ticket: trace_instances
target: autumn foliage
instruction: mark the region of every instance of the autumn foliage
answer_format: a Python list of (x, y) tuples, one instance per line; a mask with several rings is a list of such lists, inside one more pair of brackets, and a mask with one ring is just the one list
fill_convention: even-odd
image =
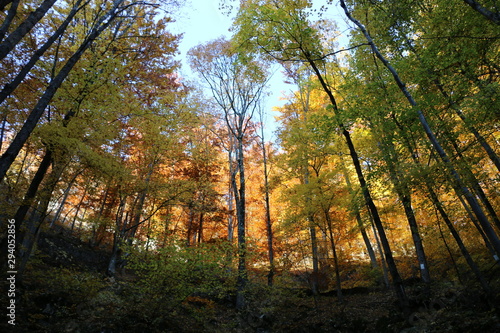
[[(320, 8), (314, 1), (243, 0), (235, 13), (232, 39), (219, 38), (196, 46), (187, 54), (195, 79), (181, 78), (177, 47), (182, 36), (170, 33), (178, 2), (174, 1), (0, 1), (0, 154), (0, 223), (2, 255), (6, 259), (8, 219), (16, 218), (16, 271), (31, 284), (39, 280), (45, 258), (36, 248), (52, 249), (43, 239), (56, 232), (92, 251), (106, 254), (98, 273), (113, 283), (120, 279), (134, 285), (132, 293), (118, 299), (114, 290), (102, 296), (99, 279), (85, 275), (75, 283), (73, 268), (48, 271), (69, 289), (89, 288), (94, 303), (123, 315), (124, 302), (138, 302), (144, 322), (159, 328), (154, 315), (185, 311), (199, 319), (192, 329), (202, 329), (222, 304), (250, 314), (258, 327), (271, 327), (279, 310), (311, 294), (317, 308), (319, 295), (334, 293), (339, 305), (356, 290), (393, 290), (406, 325), (419, 326), (411, 321), (429, 300), (444, 299), (443, 285), (478, 291), (485, 309), (498, 310), (500, 222), (499, 42), (498, 10), (493, 1), (466, 1), (453, 4), (446, 1), (340, 1), (338, 8), (351, 23), (348, 42), (328, 16), (332, 1)], [(277, 126), (274, 143), (267, 138), (264, 99), (269, 86), (270, 70), (278, 67), (291, 88), (282, 105), (272, 110)], [(233, 1), (222, 1), (227, 10)], [(434, 327), (428, 319), (423, 327)]]

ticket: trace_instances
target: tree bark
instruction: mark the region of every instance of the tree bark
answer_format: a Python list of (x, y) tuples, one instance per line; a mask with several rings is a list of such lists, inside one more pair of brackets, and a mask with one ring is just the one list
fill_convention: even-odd
[(5, 7), (6, 6), (10, 3), (11, 5), (4, 20), (1, 27), (0, 28), (0, 41), (3, 41), (6, 34), (13, 20), (17, 13), (18, 6), (20, 2), (20, 0), (0, 0), (0, 11), (3, 11)]
[(343, 303), (343, 298), (341, 281), (339, 265), (337, 254), (333, 232), (332, 221), (330, 216), (329, 211), (325, 210), (324, 212), (329, 234), (330, 241), (332, 249), (333, 256), (336, 281), (336, 285), (337, 297), (340, 303)]
[(237, 146), (236, 150), (237, 158), (236, 157), (239, 176), (239, 186), (238, 191), (236, 191), (237, 187), (235, 185), (235, 190), (237, 221), (238, 253), (238, 267), (237, 290), (236, 308), (242, 309), (246, 303), (244, 293), (248, 280), (246, 265), (246, 250), (245, 219), (246, 211), (245, 202), (246, 188), (245, 179), (244, 156), (243, 138), (241, 135), (235, 139), (237, 139)]
[(500, 25), (500, 15), (498, 12), (496, 13), (490, 11), (483, 7), (474, 0), (465, 0), (463, 1), (467, 4), (473, 9), (495, 24)]
[[(374, 269), (378, 268), (378, 264), (375, 253), (372, 246), (361, 217), (360, 211), (358, 206), (355, 202), (354, 207), (354, 212), (357, 224), (365, 244), (370, 260), (372, 268)], [(341, 163), (343, 172), (347, 187), (349, 193), (354, 200), (354, 191), (352, 187), (348, 173), (343, 161), (342, 159)]]
[(271, 286), (273, 285), (273, 280), (275, 271), (274, 262), (273, 237), (272, 223), (270, 211), (270, 195), (268, 175), (268, 164), (267, 155), (264, 138), (264, 124), (262, 112), (260, 113), (261, 119), (261, 146), (263, 158), (264, 185), (264, 191), (265, 213), (266, 230), (268, 253), (269, 266), (268, 279), (268, 285)]
[(15, 47), (30, 30), (34, 27), (53, 5), (57, 0), (46, 0), (20, 24), (16, 30), (15, 30), (6, 38), (0, 43), (0, 60), (4, 59)]

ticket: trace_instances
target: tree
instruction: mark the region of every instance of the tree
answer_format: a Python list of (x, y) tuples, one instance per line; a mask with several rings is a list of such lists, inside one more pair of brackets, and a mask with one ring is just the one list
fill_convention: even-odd
[(252, 117), (258, 108), (267, 80), (267, 75), (262, 65), (255, 60), (244, 57), (235, 50), (230, 42), (221, 38), (206, 44), (197, 46), (189, 51), (189, 59), (191, 67), (201, 76), (208, 85), (216, 103), (221, 109), (230, 136), (234, 139), (235, 149), (235, 162), (234, 172), (230, 174), (233, 192), (236, 203), (236, 213), (238, 224), (238, 254), (239, 258), (238, 267), (238, 291), (236, 304), (239, 309), (245, 305), (244, 292), (247, 281), (246, 264), (245, 215), (246, 185), (244, 159), (244, 146), (249, 134)]

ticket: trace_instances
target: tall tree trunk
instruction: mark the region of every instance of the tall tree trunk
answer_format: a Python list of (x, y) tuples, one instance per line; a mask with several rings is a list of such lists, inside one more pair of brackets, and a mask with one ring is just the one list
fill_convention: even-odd
[(96, 221), (98, 224), (96, 227), (94, 223), (92, 232), (92, 236), (89, 241), (90, 247), (98, 246), (102, 240), (98, 237), (100, 233), (105, 231), (106, 226), (102, 223), (101, 219), (103, 216), (105, 209), (108, 196), (110, 192), (110, 188), (111, 186), (112, 185), (108, 184), (104, 193), (104, 196), (99, 209), (98, 213), (96, 217)]
[(234, 139), (232, 135), (229, 135), (229, 139), (230, 141), (228, 151), (229, 174), (230, 180), (227, 199), (228, 207), (228, 240), (231, 244), (233, 242), (234, 234), (234, 221), (233, 217), (235, 192), (237, 191), (235, 187), (236, 181), (236, 171), (234, 165), (233, 157), (234, 149)]
[(85, 187), (84, 191), (76, 207), (76, 210), (72, 221), (70, 231), (71, 229), (71, 233), (73, 233), (76, 221), (79, 216), (79, 213), (82, 205), (84, 201), (85, 197), (87, 193), (87, 187)]
[(448, 253), (453, 266), (456, 272), (459, 281), (463, 286), (463, 282), (462, 280), (460, 271), (455, 260), (452, 252), (445, 237), (441, 226), (440, 219), (438, 215), (437, 208), (436, 209), (436, 214), (438, 227), (441, 238), (446, 249)]
[(21, 264), (18, 271), (22, 275), (29, 259), (40, 229), (47, 216), (47, 212), (53, 192), (62, 175), (68, 164), (64, 155), (59, 158), (54, 160), (51, 173), (50, 173), (46, 183), (41, 191), (38, 192), (39, 201), (38, 205), (34, 207), (31, 218), (26, 231), (22, 237), (22, 245), (19, 251), (19, 255)]
[(381, 264), (383, 276), (383, 281), (386, 287), (389, 288), (390, 284), (389, 283), (389, 279), (388, 274), (389, 276), (387, 265), (381, 244), (379, 236), (374, 223), (373, 224), (373, 219), (369, 210), (368, 209), (368, 213), (371, 223), (372, 229), (377, 247), (381, 260)]
[(199, 217), (197, 235), (197, 244), (201, 244), (203, 240), (203, 226), (204, 216), (204, 212), (200, 212)]
[(314, 218), (310, 216), (309, 221), (310, 225), (309, 227), (311, 243), (312, 253), (312, 257), (313, 271), (312, 276), (310, 280), (312, 292), (315, 296), (319, 294), (319, 268), (318, 249), (317, 240), (316, 229), (314, 225)]
[(111, 277), (116, 277), (116, 272), (117, 264), (120, 260), (121, 254), (120, 246), (123, 238), (123, 228), (126, 224), (127, 216), (124, 221), (123, 217), (125, 208), (126, 197), (120, 196), (120, 203), (116, 213), (115, 222), (115, 231), (113, 237), (113, 244), (112, 253), (110, 259), (108, 263), (107, 271), (107, 275)]
[[(431, 180), (427, 179), (424, 180), (426, 188), (429, 194), (432, 203), (437, 210), (450, 231), (456, 242), (461, 252), (469, 266), (473, 272), (476, 276), (484, 291), (491, 290), (487, 282), (477, 266), (470, 255), (459, 235), (445, 210), (444, 209), (438, 197), (433, 188), (435, 185)], [(405, 138), (405, 144), (406, 148), (409, 152), (415, 164), (420, 166), (420, 162), (417, 156), (413, 154), (413, 150), (410, 142)], [(396, 125), (402, 133), (404, 132), (401, 124), (393, 117)], [(467, 205), (463, 204), (466, 209), (468, 209)], [(459, 196), (460, 200), (462, 198)]]
[[(21, 205), (18, 209), (14, 217), (16, 224), (16, 235), (21, 235), (21, 227), (28, 211), (32, 206), (40, 185), (48, 171), (50, 166), (52, 163), (52, 150), (47, 147), (45, 154), (32, 180)], [(21, 236), (19, 239), (23, 238)]]
[(264, 138), (264, 125), (262, 113), (261, 114), (261, 146), (263, 158), (264, 185), (264, 191), (265, 213), (266, 230), (268, 253), (269, 266), (268, 279), (268, 285), (271, 286), (273, 285), (273, 281), (275, 270), (274, 261), (273, 238), (273, 234), (271, 217), (270, 210), (270, 195), (268, 175), (268, 164), (267, 155)]
[(76, 179), (83, 171), (78, 171), (72, 178), (68, 184), (64, 192), (63, 197), (57, 211), (52, 220), (50, 224), (50, 228), (51, 227), (56, 223), (60, 216), (63, 208), (66, 202), (69, 195), (70, 191), (73, 186)]
[(491, 295), (491, 289), (488, 283), (470, 255), (461, 238), (458, 233), (453, 224), (444, 210), (436, 194), (430, 185), (426, 185), (428, 190), (432, 201), (436, 208), (439, 212), (445, 223), (450, 231), (456, 242), (461, 252), (469, 266), (477, 278), (486, 294), (487, 295)]
[[(490, 201), (489, 201), (478, 180), (471, 169), (466, 164), (462, 169), (465, 174), (465, 178), (468, 182), (474, 192), (488, 212), (491, 218), (496, 226), (500, 231), (500, 221), (498, 216)], [(457, 144), (455, 140), (450, 140), (452, 145), (453, 146), (457, 156), (462, 160), (465, 161), (465, 159), (460, 149)]]
[[(20, 206), (17, 210), (13, 218), (15, 222), (15, 232), (17, 244), (17, 253), (20, 253), (22, 246), (22, 241), (25, 233), (21, 227), (22, 226), (27, 225), (25, 219), (30, 207), (32, 207), (39, 187), (43, 180), (52, 162), (52, 149), (46, 148), (45, 154), (31, 182)], [(4, 237), (1, 242), (0, 246), (2, 259), (2, 262), (7, 263), (7, 253), (8, 255), (7, 246), (7, 237)]]
[(237, 220), (238, 254), (238, 271), (237, 284), (236, 307), (241, 310), (245, 306), (246, 302), (244, 294), (248, 280), (246, 265), (246, 240), (245, 219), (246, 211), (245, 202), (246, 188), (245, 179), (244, 156), (243, 138), (241, 135), (236, 138), (237, 142), (236, 155), (237, 165), (239, 176), (239, 188), (235, 187), (236, 209)]
[(2, 146), (3, 146), (5, 132), (7, 120), (7, 116), (5, 113), (2, 120), (2, 126), (0, 132), (0, 151), (2, 150)]

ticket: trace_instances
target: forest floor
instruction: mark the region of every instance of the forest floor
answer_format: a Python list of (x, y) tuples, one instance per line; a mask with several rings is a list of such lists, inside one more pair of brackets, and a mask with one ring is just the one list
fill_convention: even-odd
[[(297, 332), (396, 332), (407, 333), (430, 332), (500, 332), (500, 319), (497, 293), (491, 297), (489, 307), (484, 296), (473, 287), (458, 286), (445, 282), (437, 283), (432, 289), (432, 297), (424, 296), (419, 285), (408, 286), (408, 293), (412, 301), (412, 314), (405, 319), (396, 305), (396, 300), (391, 290), (375, 288), (354, 288), (344, 290), (344, 301), (340, 304), (334, 291), (314, 297), (302, 287), (284, 289), (279, 293), (270, 296), (262, 292), (250, 297), (249, 306), (244, 310), (236, 310), (230, 299), (211, 299), (203, 294), (193, 295), (180, 302), (171, 302), (167, 295), (142, 295), (139, 285), (146, 283), (130, 272), (111, 279), (104, 274), (110, 254), (106, 251), (93, 249), (79, 239), (60, 233), (44, 233), (39, 239), (37, 254), (32, 260), (22, 281), (16, 281), (18, 300), (16, 312), (16, 326), (7, 325), (5, 317), (0, 324), (0, 332), (57, 332), (80, 333), (161, 332)], [(4, 291), (1, 296), (3, 310), (6, 300)], [(498, 291), (500, 286), (492, 286)]]

